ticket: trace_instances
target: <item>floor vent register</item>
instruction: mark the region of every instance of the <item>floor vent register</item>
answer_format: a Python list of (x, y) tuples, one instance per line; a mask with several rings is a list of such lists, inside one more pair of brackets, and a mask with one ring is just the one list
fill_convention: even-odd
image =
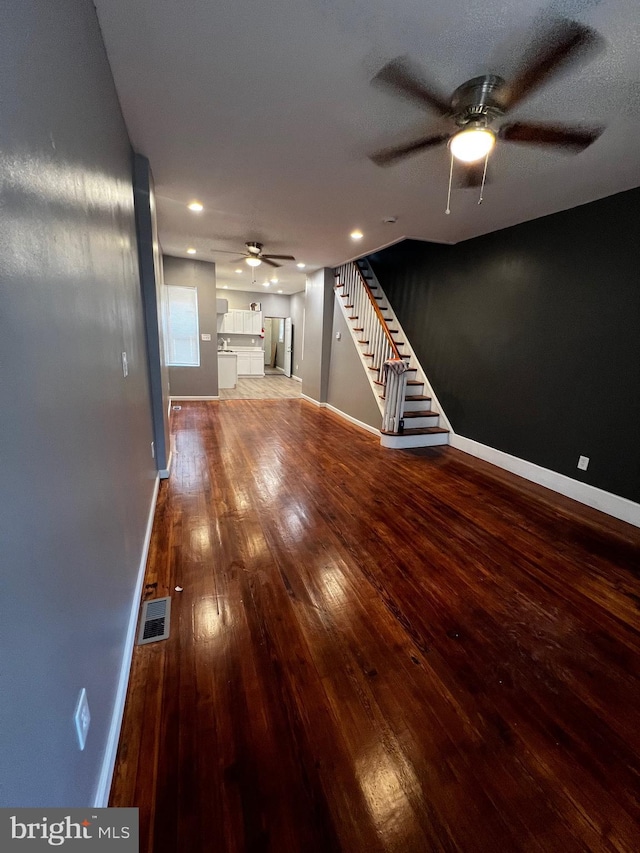
[(143, 603), (141, 621), (138, 636), (138, 645), (146, 644), (167, 639), (170, 632), (170, 619), (171, 601), (170, 597), (163, 597), (149, 600)]

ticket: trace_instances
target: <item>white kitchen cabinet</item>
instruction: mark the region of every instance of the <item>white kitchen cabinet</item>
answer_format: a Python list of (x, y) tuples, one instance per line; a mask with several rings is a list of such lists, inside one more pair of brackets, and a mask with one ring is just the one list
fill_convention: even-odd
[(237, 353), (237, 370), (238, 376), (251, 376), (251, 353)]
[(264, 353), (262, 349), (254, 351), (237, 351), (237, 371), (239, 376), (264, 376)]
[(251, 376), (264, 376), (264, 351), (254, 353), (250, 353), (250, 358)]
[(258, 312), (246, 310), (233, 309), (224, 315), (221, 331), (222, 333), (251, 335), (256, 336), (260, 335), (262, 330), (262, 312)]
[(260, 335), (262, 331), (262, 312), (250, 311), (249, 314), (251, 315), (250, 320), (250, 334), (255, 335)]
[(236, 387), (237, 381), (237, 355), (234, 353), (223, 352), (218, 354), (218, 384), (220, 389), (231, 389)]

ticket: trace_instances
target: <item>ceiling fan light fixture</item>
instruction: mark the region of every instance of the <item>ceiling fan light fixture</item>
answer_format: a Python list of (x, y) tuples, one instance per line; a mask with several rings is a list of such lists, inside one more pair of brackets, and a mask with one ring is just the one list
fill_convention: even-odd
[(245, 261), (249, 266), (253, 267), (257, 267), (262, 263), (260, 259), (256, 257), (252, 256), (246, 258)]
[(495, 144), (495, 134), (490, 130), (486, 128), (479, 128), (475, 127), (461, 130), (451, 138), (449, 145), (452, 155), (457, 159), (466, 163), (472, 163), (480, 161), (490, 153)]

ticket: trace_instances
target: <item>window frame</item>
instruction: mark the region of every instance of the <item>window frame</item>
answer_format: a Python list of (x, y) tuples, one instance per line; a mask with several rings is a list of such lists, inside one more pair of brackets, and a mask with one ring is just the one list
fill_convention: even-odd
[[(200, 352), (199, 315), (198, 293), (197, 287), (182, 285), (165, 285), (167, 288), (165, 304), (165, 355), (167, 367), (188, 368), (199, 368), (201, 363)], [(193, 300), (195, 311), (195, 355), (196, 361), (192, 362), (175, 362), (171, 360), (172, 352), (172, 342), (177, 339), (172, 335), (171, 312), (171, 306), (172, 302), (171, 295), (174, 290), (193, 292)]]

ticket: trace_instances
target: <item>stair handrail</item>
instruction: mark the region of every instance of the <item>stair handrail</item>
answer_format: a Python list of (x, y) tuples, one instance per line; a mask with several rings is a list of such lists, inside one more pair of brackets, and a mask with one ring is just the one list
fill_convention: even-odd
[(357, 271), (360, 278), (361, 283), (372, 305), (374, 311), (378, 319), (395, 358), (401, 360), (402, 357), (394, 340), (389, 330), (387, 322), (383, 315), (379, 306), (360, 268), (354, 261), (352, 267)]

